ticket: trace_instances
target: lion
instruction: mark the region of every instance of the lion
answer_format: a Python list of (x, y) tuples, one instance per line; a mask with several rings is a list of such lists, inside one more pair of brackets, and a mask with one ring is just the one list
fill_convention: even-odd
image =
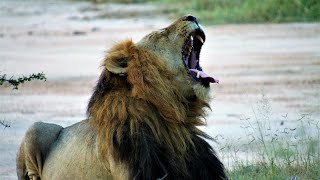
[(225, 168), (208, 142), (212, 138), (197, 127), (206, 124), (203, 120), (210, 99), (209, 95), (210, 83), (217, 83), (218, 80), (208, 75), (202, 71), (199, 60), (201, 48), (205, 40), (205, 33), (195, 17), (185, 15), (166, 28), (151, 33), (135, 43), (131, 40), (124, 40), (111, 48), (104, 59), (102, 66), (103, 70), (88, 104), (87, 113), (87, 119), (65, 128), (55, 124), (37, 122), (28, 129), (22, 142), (17, 155), (17, 174), (19, 179), (41, 179), (45, 180), (76, 179), (116, 179), (123, 180), (134, 179), (139, 180), (168, 179), (182, 180), (203, 179), (226, 179)]

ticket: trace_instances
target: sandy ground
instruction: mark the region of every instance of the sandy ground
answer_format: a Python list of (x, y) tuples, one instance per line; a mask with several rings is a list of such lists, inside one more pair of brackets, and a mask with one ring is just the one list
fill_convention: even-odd
[[(99, 66), (106, 50), (116, 42), (123, 39), (130, 38), (137, 41), (146, 34), (153, 30), (165, 27), (173, 21), (159, 15), (164, 11), (151, 5), (146, 6), (138, 5), (131, 6), (111, 5), (94, 6), (83, 2), (73, 2), (29, 0), (5, 0), (0, 2), (0, 72), (16, 76), (38, 72), (44, 72), (49, 80), (45, 82), (33, 82), (24, 84), (16, 91), (7, 86), (0, 86), (0, 120), (11, 126), (7, 128), (0, 126), (0, 179), (16, 179), (15, 172), (15, 156), (20, 142), (27, 128), (35, 121), (52, 122), (67, 126), (85, 118), (86, 106), (94, 85), (101, 70)], [(268, 122), (273, 126), (279, 126), (281, 122), (290, 127), (296, 126), (298, 118), (305, 117), (309, 120), (320, 121), (320, 23), (292, 23), (290, 24), (233, 25), (204, 26), (208, 38), (202, 50), (202, 65), (206, 72), (219, 77), (220, 85), (212, 85), (212, 111), (208, 112), (207, 122), (208, 126), (202, 128), (208, 133), (213, 136), (221, 135), (225, 137), (235, 138), (244, 135), (241, 125), (243, 118), (253, 118), (254, 112), (258, 112), (263, 94), (268, 102), (261, 103), (266, 107), (270, 117)]]

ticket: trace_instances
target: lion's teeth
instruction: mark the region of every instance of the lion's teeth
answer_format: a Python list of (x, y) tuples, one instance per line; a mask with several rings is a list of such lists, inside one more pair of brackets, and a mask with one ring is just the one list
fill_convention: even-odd
[(193, 41), (193, 36), (190, 36), (190, 40)]
[(199, 78), (200, 78), (200, 71), (198, 71), (196, 77)]
[(196, 37), (203, 45), (204, 41), (200, 35), (197, 35)]

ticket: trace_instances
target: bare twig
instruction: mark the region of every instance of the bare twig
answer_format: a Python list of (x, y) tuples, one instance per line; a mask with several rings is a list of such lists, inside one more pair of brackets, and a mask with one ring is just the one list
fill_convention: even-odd
[(6, 128), (11, 126), (7, 124), (3, 121), (0, 121), (0, 124)]

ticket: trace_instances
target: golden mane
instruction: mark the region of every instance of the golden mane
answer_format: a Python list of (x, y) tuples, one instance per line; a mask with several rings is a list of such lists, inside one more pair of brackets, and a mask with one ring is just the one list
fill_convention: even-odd
[[(190, 145), (194, 146), (192, 134), (205, 135), (195, 127), (204, 124), (200, 118), (204, 115), (203, 107), (208, 106), (204, 101), (196, 100), (196, 97), (192, 89), (185, 89), (185, 82), (178, 81), (173, 77), (176, 75), (169, 71), (164, 62), (160, 60), (151, 52), (145, 49), (141, 49), (135, 45), (132, 41), (128, 40), (117, 45), (109, 51), (103, 65), (104, 69), (88, 106), (88, 113), (90, 117), (91, 124), (98, 132), (98, 141), (100, 154), (105, 155), (111, 153), (116, 156), (118, 150), (112, 149), (117, 146), (113, 143), (121, 144), (124, 137), (128, 133), (133, 137), (141, 132), (141, 128), (148, 128), (151, 132), (152, 138), (158, 143), (164, 145), (171, 154), (176, 154), (185, 155)], [(127, 61), (127, 74), (118, 75), (108, 71), (108, 66), (116, 64), (123, 63), (123, 61)], [(178, 168), (185, 173), (187, 173), (185, 162), (180, 162)], [(139, 147), (139, 144), (134, 145)]]

